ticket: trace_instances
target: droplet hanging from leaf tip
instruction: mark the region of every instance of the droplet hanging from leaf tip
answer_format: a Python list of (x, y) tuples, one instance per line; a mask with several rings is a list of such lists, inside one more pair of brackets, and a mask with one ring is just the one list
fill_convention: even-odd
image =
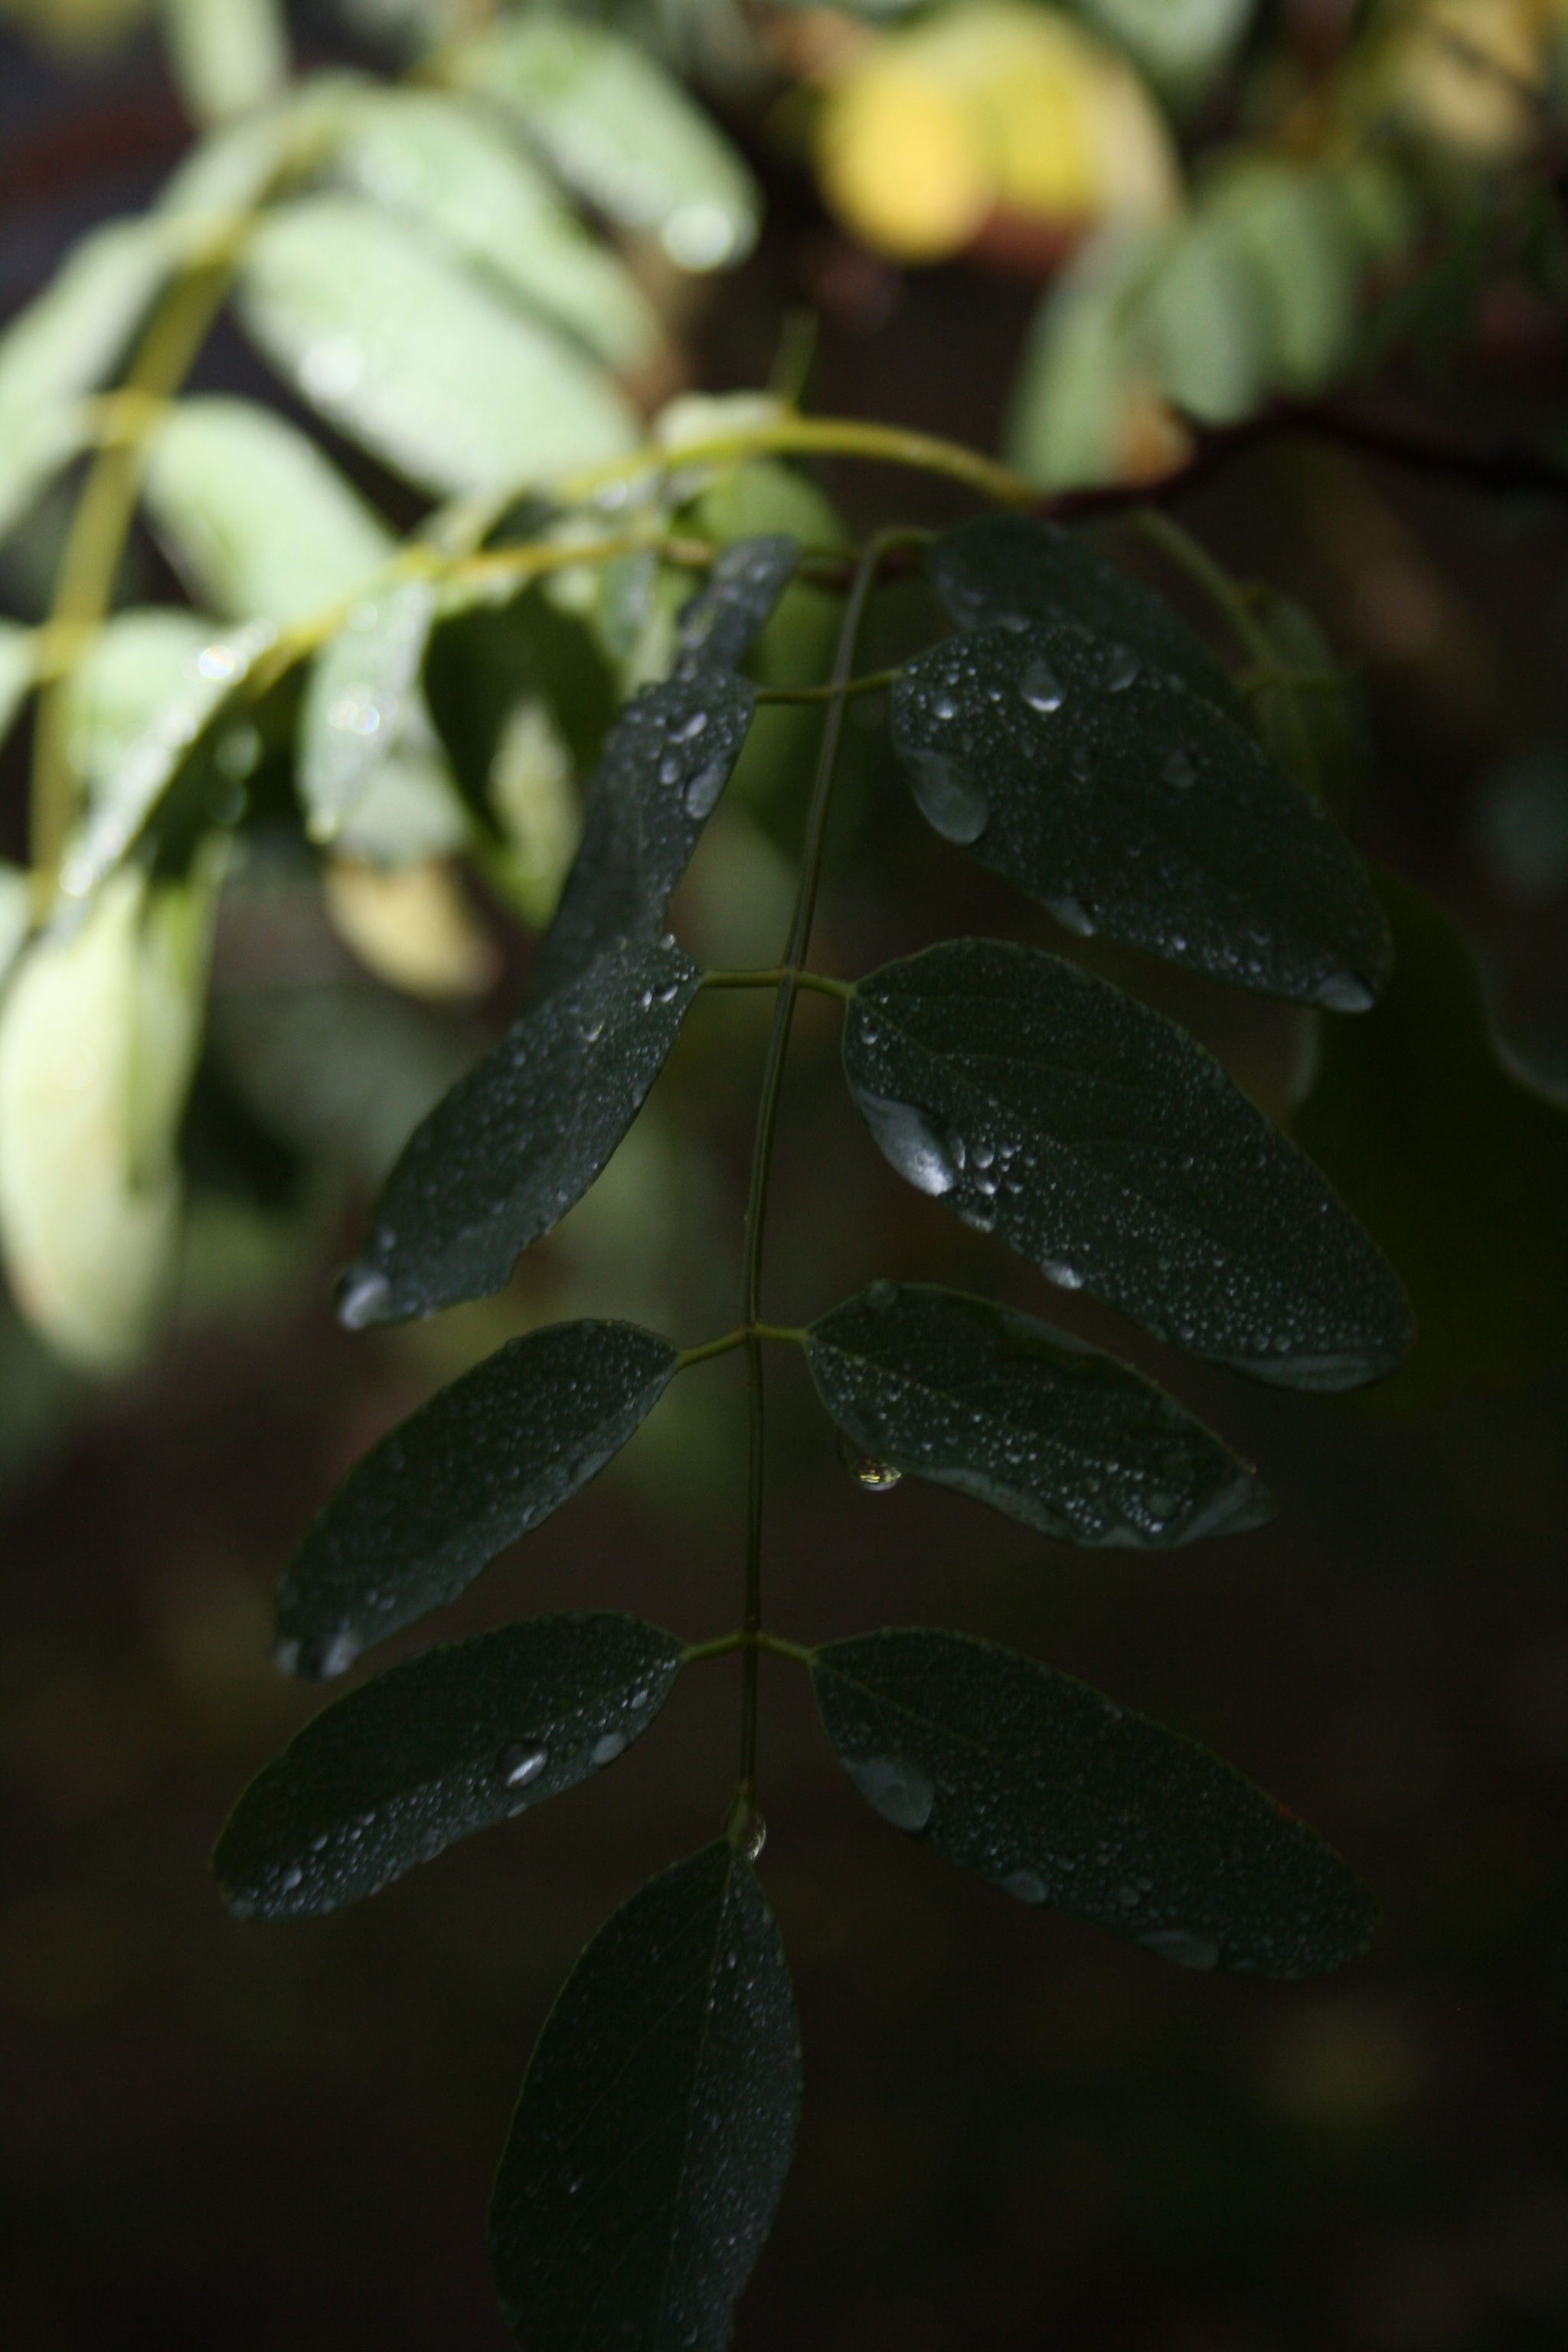
[(391, 1298), (391, 1286), (385, 1276), (363, 1265), (350, 1267), (341, 1277), (334, 1295), (334, 1307), (338, 1320), (348, 1329), (358, 1330), (383, 1319)]

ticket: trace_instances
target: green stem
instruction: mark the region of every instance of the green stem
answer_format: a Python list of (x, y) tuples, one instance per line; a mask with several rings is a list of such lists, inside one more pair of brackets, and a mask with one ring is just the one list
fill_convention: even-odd
[[(706, 971), (700, 982), (700, 987), (736, 989), (781, 987), (788, 976), (783, 969), (778, 967), (764, 970)], [(841, 1002), (849, 1002), (856, 992), (851, 983), (803, 969), (793, 973), (794, 983), (798, 989), (828, 996)]]
[(1185, 573), (1224, 616), (1238, 641), (1258, 666), (1273, 666), (1276, 660), (1275, 650), (1264, 630), (1253, 615), (1239, 587), (1193, 537), (1161, 510), (1150, 508), (1138, 509), (1131, 519), (1135, 528)]
[(790, 414), (758, 425), (680, 448), (647, 447), (574, 475), (560, 485), (557, 494), (565, 504), (589, 500), (605, 484), (695, 467), (734, 465), (752, 457), (796, 455), (847, 457), (942, 475), (1003, 506), (1029, 509), (1040, 503), (1039, 488), (1016, 473), (960, 445), (918, 433), (848, 419), (809, 417)]
[(846, 699), (864, 694), (887, 690), (894, 685), (900, 674), (898, 669), (888, 669), (848, 681), (841, 690), (831, 686), (762, 688), (755, 698), (759, 704), (813, 704), (830, 700), (839, 694)]
[(879, 563), (893, 534), (873, 536), (859, 559), (841, 625), (830, 684), (839, 691), (828, 702), (803, 845), (801, 881), (784, 955), (761, 1090), (747, 1204), (741, 1321), (746, 1335), (748, 1389), (748, 1475), (742, 1631), (748, 1638), (743, 1667), (739, 1799), (750, 1803), (755, 1790), (757, 1720), (757, 1639), (762, 1630), (762, 1525), (763, 1464), (763, 1401), (760, 1311), (761, 1284), (769, 1182), (781, 1087), (792, 1023), (815, 915), (829, 803), (846, 708), (843, 691), (852, 674), (856, 646)]

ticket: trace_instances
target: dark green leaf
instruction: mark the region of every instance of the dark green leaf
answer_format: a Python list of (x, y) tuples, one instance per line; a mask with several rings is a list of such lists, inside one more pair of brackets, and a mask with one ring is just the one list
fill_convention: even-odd
[(1415, 887), (1385, 874), (1378, 884), (1396, 940), (1395, 973), (1377, 1008), (1360, 1024), (1326, 1024), (1317, 1079), (1296, 1121), (1297, 1139), (1336, 1182), (1405, 1281), (1415, 1312), (1415, 1341), (1406, 1370), (1387, 1392), (1389, 1402), (1430, 1402), (1456, 1388), (1501, 1385), (1530, 1377), (1557, 1360), (1568, 1341), (1568, 1107), (1529, 1083), (1500, 1055), (1468, 946), (1453, 922)]
[(563, 613), (536, 587), (499, 607), (478, 604), (437, 623), (430, 636), (423, 682), (431, 712), (466, 798), (489, 826), (496, 821), (489, 801), (493, 764), (509, 720), (521, 701), (538, 696), (547, 700), (581, 773), (587, 773), (598, 759), (605, 733), (616, 713), (612, 675), (578, 615)]
[(628, 704), (608, 736), (590, 794), (583, 839), (552, 924), (537, 952), (531, 996), (535, 1004), (575, 981), (610, 940), (647, 938), (660, 928), (668, 900), (739, 757), (755, 707), (755, 687), (723, 669), (703, 667), (647, 689)]
[(859, 983), (844, 1028), (844, 1062), (851, 1090), (880, 1148), (900, 1174), (983, 1232), (994, 1232), (1065, 1287), (1087, 1286), (1162, 1337), (1271, 1381), (1321, 1390), (1356, 1385), (1394, 1369), (1409, 1337), (1406, 1307), (1394, 1276), (1321, 1177), (1179, 1026), (1079, 968), (1056, 958), (1001, 942), (953, 940), (884, 968)]
[(1069, 531), (1043, 520), (1014, 516), (982, 518), (952, 529), (935, 542), (927, 558), (931, 587), (955, 623), (965, 630), (996, 625), (1013, 628), (1051, 623), (1075, 624), (1112, 642), (1143, 664), (1175, 676), (1229, 716), (1242, 720), (1244, 709), (1227, 674), (1204, 643), (1160, 597), (1089, 551)]
[(633, 940), (606, 949), (570, 986), (524, 1015), (416, 1129), (385, 1184), (365, 1253), (344, 1276), (338, 1313), (351, 1328), (407, 1317), (500, 1290), (520, 1252), (555, 1223), (594, 1181), (635, 1117), (668, 1054), (700, 982), (700, 970), (675, 946)]
[(1181, 1966), (1297, 1977), (1336, 1968), (1365, 1948), (1377, 1916), (1365, 1888), (1332, 1850), (1266, 1792), (1198, 1744), (1127, 1711), (1087, 1685), (997, 1645), (937, 1630), (907, 1629), (832, 1643), (816, 1653), (812, 1675), (826, 1733), (852, 1780), (883, 1817), (1029, 1903), (1047, 1904), (1137, 1942)]
[(629, 1615), (584, 1612), (541, 1617), (437, 1649), (390, 1669), (320, 1713), (248, 1786), (217, 1841), (213, 1865), (229, 1908), (237, 1917), (310, 1916), (371, 1894), (460, 1838), (575, 1785), (619, 1756), (656, 1717), (680, 1670), (684, 1647), (676, 1637)]
[(1125, 647), (1055, 624), (980, 628), (929, 649), (905, 670), (892, 694), (893, 737), (921, 809), (936, 830), (1046, 906), (1070, 929), (1106, 936), (1247, 987), (1349, 1010), (1365, 1009), (1385, 976), (1390, 950), (1377, 898), (1325, 810), (1274, 766), (1253, 738), (1172, 673), (1142, 663)]
[(969, 1494), (1047, 1535), (1079, 1544), (1164, 1547), (1256, 1527), (1270, 1515), (1267, 1497), (1241, 1463), (1159, 1388), (1110, 1356), (1005, 1306), (931, 1286), (879, 1282), (819, 1319), (806, 1335), (805, 1352), (819, 1395), (829, 1414), (870, 1457)]
[(733, 541), (717, 556), (703, 587), (682, 609), (676, 626), (679, 665), (683, 669), (728, 670), (735, 668), (774, 609), (794, 572), (799, 552), (798, 542), (788, 533), (774, 533)]
[(677, 1363), (677, 1350), (662, 1338), (630, 1324), (578, 1320), (510, 1341), (390, 1432), (354, 1466), (318, 1517), (281, 1580), (278, 1599), (278, 1662), (283, 1670), (313, 1678), (342, 1673), (365, 1646), (459, 1595), (489, 1559), (585, 1486), (628, 1439), (661, 1395)]
[(587, 1947), (547, 2021), (526, 2077), (496, 2181), (489, 2224), (489, 2254), (505, 2315), (529, 2352), (720, 2352), (730, 2342), (733, 2305), (761, 2251), (788, 2172), (801, 2097), (798, 2037), (786, 1965), (774, 1922), (749, 1863), (722, 1840), (658, 1876), (624, 1905)]

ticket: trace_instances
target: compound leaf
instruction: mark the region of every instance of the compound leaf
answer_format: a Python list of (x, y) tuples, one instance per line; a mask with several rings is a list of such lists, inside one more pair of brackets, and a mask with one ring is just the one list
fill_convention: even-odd
[(371, 1894), (467, 1835), (573, 1787), (619, 1756), (648, 1726), (665, 1701), (684, 1661), (679, 1638), (633, 1616), (596, 1612), (544, 1615), (433, 1650), (386, 1671), (316, 1715), (245, 1790), (218, 1839), (212, 1864), (228, 1907), (238, 1918), (315, 1916)]
[(498, 1551), (540, 1523), (589, 1482), (632, 1434), (661, 1395), (677, 1364), (677, 1350), (663, 1338), (627, 1323), (586, 1320), (556, 1325), (509, 1342), (393, 1429), (356, 1464), (318, 1516), (281, 1580), (278, 1596), (278, 1664), (286, 1671), (318, 1679), (343, 1672), (364, 1647), (458, 1595)]
[(1240, 722), (1245, 709), (1227, 673), (1203, 642), (1161, 598), (1084, 547), (1079, 540), (1058, 524), (1018, 515), (975, 519), (943, 534), (929, 551), (926, 566), (932, 589), (953, 621), (963, 630), (997, 625), (1017, 630), (1032, 625), (1074, 624), (1122, 647), (1142, 663), (1182, 678), (1185, 686)]
[(819, 1397), (834, 1421), (872, 1458), (974, 1496), (1040, 1532), (1077, 1544), (1161, 1548), (1259, 1526), (1269, 1515), (1268, 1499), (1242, 1463), (1158, 1387), (1108, 1355), (1026, 1316), (989, 1301), (928, 1286), (883, 1281), (821, 1317), (806, 1334), (805, 1354)]
[(1075, 966), (1043, 953), (996, 941), (948, 941), (880, 970), (858, 983), (844, 1030), (844, 1065), (852, 1093), (885, 1157), (915, 1188), (943, 1200), (970, 1225), (997, 1234), (1065, 1287), (1086, 1286), (1162, 1337), (1269, 1381), (1318, 1390), (1354, 1386), (1394, 1370), (1408, 1340), (1408, 1314), (1396, 1278), (1321, 1176), (1178, 1025)]
[(679, 666), (686, 669), (729, 670), (737, 667), (777, 604), (794, 572), (799, 552), (799, 543), (791, 534), (778, 532), (739, 540), (728, 544), (716, 558), (702, 589), (682, 608), (676, 624)]
[(1298, 1977), (1337, 1968), (1365, 1948), (1377, 1916), (1367, 1890), (1331, 1848), (1261, 1789), (1198, 1744), (1124, 1709), (1083, 1684), (995, 1644), (942, 1631), (909, 1628), (835, 1642), (816, 1652), (811, 1672), (826, 1735), (857, 1788), (886, 1819), (1028, 1903), (1049, 1905), (1136, 1942), (1180, 1966)]
[(351, 1328), (407, 1317), (500, 1290), (521, 1250), (552, 1226), (590, 1186), (627, 1129), (667, 1057), (700, 982), (700, 969), (670, 942), (618, 941), (590, 964), (572, 985), (524, 1014), (498, 1045), (458, 1082), (415, 1131), (386, 1182), (365, 1252), (343, 1277), (338, 1313)]
[(904, 670), (891, 697), (894, 740), (920, 808), (932, 826), (1084, 935), (1097, 931), (1169, 961), (1260, 991), (1355, 1012), (1371, 1003), (1389, 968), (1387, 930), (1374, 892), (1327, 812), (1272, 763), (1252, 737), (1173, 673), (1142, 661), (1127, 647), (1064, 624), (978, 628), (928, 650)]
[(583, 837), (552, 923), (536, 957), (531, 985), (535, 1003), (576, 981), (609, 940), (649, 937), (660, 928), (668, 903), (738, 759), (754, 712), (756, 688), (726, 669), (701, 667), (647, 689), (625, 708), (607, 738), (589, 796)]
[(321, 652), (311, 669), (300, 712), (299, 784), (311, 838), (330, 841), (359, 808), (396, 740), (417, 676), (437, 605), (434, 584), (425, 578), (397, 582), (356, 603), (342, 627)]
[(437, 495), (490, 491), (613, 456), (631, 444), (637, 428), (630, 410), (597, 364), (457, 268), (416, 232), (349, 195), (324, 193), (279, 206), (263, 218), (247, 243), (242, 270), (242, 314), (268, 357), (322, 415), (415, 483)]
[(798, 2037), (788, 1973), (776, 1927), (752, 1867), (722, 1840), (654, 1878), (617, 1911), (584, 1950), (546, 2022), (524, 2084), (496, 2180), (489, 2223), (489, 2254), (505, 2315), (530, 2352), (586, 2352), (586, 2347), (636, 2346), (639, 2352), (721, 2352), (730, 2340), (733, 2305), (752, 2269), (784, 2189), (802, 2096)]

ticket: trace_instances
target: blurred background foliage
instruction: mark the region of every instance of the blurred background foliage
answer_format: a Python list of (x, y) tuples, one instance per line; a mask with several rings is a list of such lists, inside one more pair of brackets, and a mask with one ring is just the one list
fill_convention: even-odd
[[(1067, 940), (910, 818), (876, 697), (854, 704), (823, 920), (823, 959), (846, 971), (967, 928), (1080, 953), (1187, 1022), (1319, 1153), (1392, 1253), (1423, 1310), (1418, 1359), (1377, 1410), (1314, 1408), (1181, 1367), (1174, 1384), (1258, 1456), (1282, 1513), (1277, 1527), (1206, 1553), (1147, 1563), (978, 1529), (939, 1495), (867, 1496), (781, 1375), (770, 1546), (780, 1623), (826, 1636), (885, 1619), (957, 1622), (1016, 1643), (1222, 1747), (1339, 1842), (1379, 1891), (1386, 1924), (1370, 1961), (1342, 1984), (1271, 1989), (1176, 1981), (1061, 1923), (987, 1903), (858, 1819), (789, 1685), (769, 1693), (766, 1874), (801, 1982), (809, 2105), (800, 2165), (741, 2343), (900, 2352), (1090, 2341), (1143, 2352), (1555, 2345), (1568, 2314), (1568, 615), (1563, 64), (1568, 15), (1546, 0), (1023, 0), (852, 10), (631, 0), (596, 12), (495, 11), (475, 0), (10, 0), (0, 42), (0, 2004), (8, 2052), (4, 2262), (16, 2341), (83, 2346), (186, 2333), (244, 2352), (501, 2341), (479, 2233), (489, 2168), (528, 2046), (560, 1976), (637, 1874), (710, 1835), (728, 1784), (731, 1695), (684, 1690), (637, 1773), (309, 1930), (247, 1934), (223, 1920), (203, 1858), (226, 1801), (309, 1705), (268, 1666), (268, 1591), (291, 1543), (347, 1462), (439, 1382), (516, 1329), (612, 1310), (687, 1341), (729, 1321), (762, 1016), (708, 1000), (605, 1178), (494, 1301), (352, 1341), (331, 1325), (330, 1274), (414, 1122), (514, 1011), (616, 702), (668, 659), (688, 573), (631, 551), (520, 586), (506, 563), (550, 532), (587, 531), (519, 498), (539, 480), (630, 449), (645, 434), (669, 454), (803, 402), (809, 409), (950, 433), (1072, 495), (1097, 542), (1174, 598), (1228, 660), (1258, 640), (1333, 683), (1255, 703), (1277, 753), (1348, 813), (1388, 883), (1402, 965), (1378, 1024), (1322, 1024)], [(723, 1363), (684, 1381), (598, 1484), (493, 1572), (517, 1607), (626, 1605), (698, 1634), (729, 1608), (739, 1539), (741, 1399)], [(878, 1273), (997, 1288), (1169, 1375), (1109, 1312), (1040, 1289), (896, 1186), (858, 1132), (834, 1072), (833, 1024), (804, 1005), (777, 1180), (772, 1312), (800, 1316)], [(675, 909), (692, 952), (768, 961), (786, 924), (808, 710), (762, 713)], [(818, 551), (893, 514), (940, 522), (955, 490), (837, 463), (670, 467), (648, 528), (721, 541), (788, 528)], [(328, 672), (412, 534), (499, 561), (494, 594), (445, 577), (410, 674), (373, 709)], [(1147, 485), (1239, 579), (1248, 640), (1126, 518), (1122, 493)], [(750, 666), (767, 683), (816, 678), (837, 612), (801, 584)], [(889, 591), (866, 666), (893, 661), (936, 626), (914, 584)], [(238, 719), (226, 698), (283, 645), (284, 665)], [(380, 737), (374, 788), (353, 803), (355, 745)]]

